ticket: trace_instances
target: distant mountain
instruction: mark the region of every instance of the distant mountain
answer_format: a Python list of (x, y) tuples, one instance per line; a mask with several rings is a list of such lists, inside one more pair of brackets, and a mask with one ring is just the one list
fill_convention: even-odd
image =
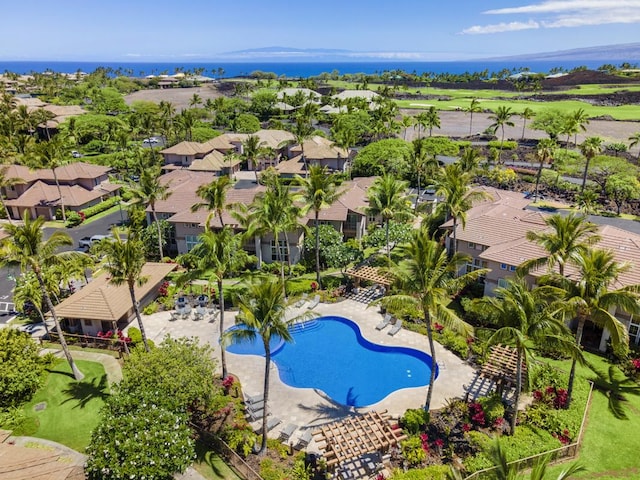
[(625, 62), (636, 63), (640, 62), (640, 43), (632, 43), (628, 44), (622, 44), (592, 47), (541, 53), (512, 56), (502, 57), (496, 57), (486, 60), (499, 61), (594, 61), (602, 61), (608, 63)]

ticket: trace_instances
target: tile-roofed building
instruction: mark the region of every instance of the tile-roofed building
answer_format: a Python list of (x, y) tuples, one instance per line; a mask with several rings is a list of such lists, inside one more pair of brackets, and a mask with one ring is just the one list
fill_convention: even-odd
[[(129, 290), (126, 283), (117, 286), (110, 282), (108, 276), (105, 274), (94, 279), (85, 286), (64, 300), (56, 306), (56, 312), (58, 316), (64, 319), (62, 323), (65, 328), (74, 333), (96, 336), (98, 332), (124, 328), (135, 318)], [(166, 276), (178, 266), (173, 263), (158, 263), (148, 262), (142, 267), (141, 278), (147, 278), (146, 283), (134, 287), (135, 293), (141, 309), (157, 298), (159, 286)]]
[[(350, 152), (337, 146), (329, 139), (319, 136), (314, 136), (304, 142), (304, 156), (308, 165), (316, 164), (327, 167), (331, 171), (345, 171), (349, 164), (350, 158)], [(281, 161), (275, 168), (278, 172), (285, 177), (292, 177), (297, 174), (302, 176), (305, 172), (305, 163), (302, 156), (302, 149), (300, 145), (295, 145), (290, 150), (290, 160)]]

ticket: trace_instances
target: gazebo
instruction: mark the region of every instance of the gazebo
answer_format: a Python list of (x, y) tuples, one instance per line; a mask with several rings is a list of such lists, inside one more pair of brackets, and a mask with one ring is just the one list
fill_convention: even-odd
[[(497, 382), (501, 390), (507, 383), (515, 387), (516, 383), (517, 365), (517, 349), (508, 346), (496, 345), (492, 347), (486, 363), (482, 367), (480, 374)], [(527, 364), (523, 357), (521, 360), (522, 365), (521, 370), (524, 385), (527, 373)]]
[(386, 452), (389, 448), (396, 445), (407, 437), (397, 425), (392, 426), (389, 415), (384, 412), (371, 411), (364, 414), (348, 418), (322, 426), (313, 433), (320, 450), (327, 463), (327, 467), (333, 467), (370, 454)]
[(348, 275), (357, 279), (357, 281), (364, 280), (373, 282), (382, 285), (387, 289), (391, 285), (392, 281), (390, 277), (384, 274), (380, 273), (378, 268), (366, 265), (362, 265), (360, 266), (353, 267), (344, 272)]

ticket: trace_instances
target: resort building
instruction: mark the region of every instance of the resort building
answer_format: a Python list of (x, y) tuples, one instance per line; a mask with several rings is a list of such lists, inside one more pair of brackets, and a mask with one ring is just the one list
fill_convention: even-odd
[[(21, 178), (25, 183), (13, 185), (2, 189), (11, 218), (16, 219), (22, 218), (25, 211), (29, 211), (32, 219), (42, 215), (46, 220), (56, 219), (56, 210), (61, 208), (63, 201), (66, 210), (78, 211), (99, 203), (109, 197), (117, 195), (121, 186), (109, 182), (108, 175), (113, 168), (80, 162), (76, 162), (55, 168), (55, 178), (52, 169), (31, 170), (27, 167), (13, 164), (7, 166), (6, 178)], [(56, 184), (56, 176), (60, 187), (60, 192)]]

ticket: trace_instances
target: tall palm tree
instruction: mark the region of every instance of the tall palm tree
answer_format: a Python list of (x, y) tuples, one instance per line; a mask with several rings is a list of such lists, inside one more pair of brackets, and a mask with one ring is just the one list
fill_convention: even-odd
[(531, 108), (527, 107), (518, 115), (521, 117), (523, 121), (522, 134), (521, 139), (524, 140), (526, 126), (527, 120), (534, 118), (535, 114), (535, 113)]
[[(209, 229), (210, 222), (207, 221), (204, 232), (199, 237), (199, 243), (190, 251), (190, 255), (197, 260), (195, 267), (184, 273), (178, 282), (179, 284), (208, 275), (209, 282), (216, 282), (218, 297), (218, 305), (220, 314), (219, 327), (220, 338), (222, 338), (225, 330), (224, 323), (224, 316), (225, 310), (223, 281), (226, 276), (232, 273), (237, 272), (245, 266), (249, 260), (249, 255), (242, 247), (242, 238), (234, 233), (230, 226), (225, 226), (218, 232)], [(221, 347), (220, 351), (221, 357), (222, 375), (223, 379), (227, 377), (227, 369), (225, 349)]]
[(543, 167), (545, 163), (549, 163), (553, 158), (555, 150), (557, 146), (554, 140), (547, 138), (539, 140), (537, 145), (535, 154), (539, 161), (539, 165), (538, 170), (536, 177), (534, 192), (534, 202), (538, 201), (538, 190)]
[(303, 178), (298, 175), (296, 177), (296, 183), (301, 186), (302, 199), (306, 207), (314, 210), (315, 244), (316, 274), (316, 281), (319, 287), (321, 286), (320, 272), (319, 223), (320, 210), (328, 207), (338, 200), (344, 192), (337, 189), (337, 174), (330, 174), (326, 166), (312, 165), (309, 170), (309, 174), (307, 178)]
[(586, 127), (589, 123), (589, 117), (587, 113), (583, 108), (579, 108), (569, 114), (569, 116), (575, 124), (574, 139), (574, 146), (577, 146), (577, 134), (581, 131), (586, 133)]
[(433, 336), (432, 321), (436, 321), (466, 336), (472, 335), (473, 329), (459, 317), (450, 304), (453, 297), (465, 287), (486, 273), (488, 269), (481, 269), (456, 277), (457, 269), (468, 260), (466, 256), (454, 255), (450, 260), (445, 249), (436, 241), (431, 238), (426, 228), (421, 228), (413, 231), (410, 242), (399, 246), (400, 255), (403, 259), (400, 263), (391, 267), (390, 271), (402, 293), (384, 297), (381, 301), (382, 305), (390, 309), (413, 305), (420, 311), (426, 326), (432, 364), (427, 395), (424, 408), (429, 411), (434, 386), (437, 362)]
[[(575, 279), (565, 277), (553, 273), (541, 278), (540, 283), (554, 285), (561, 288), (566, 292), (559, 312), (577, 321), (577, 327), (575, 341), (577, 346), (581, 345), (584, 328), (587, 321), (607, 330), (614, 346), (627, 344), (628, 338), (628, 333), (623, 323), (615, 317), (612, 311), (619, 310), (632, 314), (640, 314), (640, 285), (632, 285), (616, 289), (611, 288), (616, 283), (620, 275), (630, 269), (630, 264), (616, 262), (613, 252), (599, 249), (588, 249), (573, 260), (577, 268), (578, 272)], [(577, 359), (573, 358), (569, 377), (567, 406), (571, 400)]]
[(532, 357), (532, 349), (546, 342), (552, 337), (560, 343), (570, 344), (569, 331), (563, 322), (552, 315), (552, 311), (549, 307), (550, 303), (561, 296), (562, 290), (558, 288), (547, 286), (538, 287), (530, 290), (522, 276), (508, 280), (508, 287), (498, 287), (495, 291), (495, 297), (485, 297), (480, 301), (497, 313), (498, 324), (488, 340), (488, 345), (503, 344), (511, 346), (517, 351), (516, 370), (516, 379), (513, 414), (510, 420), (510, 430), (512, 435), (515, 431), (519, 399), (523, 387), (522, 370), (523, 362), (529, 364)]
[(415, 125), (417, 125), (418, 129), (418, 138), (422, 138), (422, 131), (427, 129), (428, 127), (429, 122), (428, 117), (428, 113), (426, 112), (422, 112), (415, 116)]
[(404, 131), (403, 136), (403, 138), (406, 142), (407, 138), (407, 135), (408, 129), (412, 127), (413, 126), (415, 121), (413, 117), (411, 116), (405, 115), (407, 116), (402, 116), (400, 123)]
[(257, 135), (249, 135), (246, 139), (242, 144), (243, 148), (243, 157), (247, 159), (253, 169), (256, 178), (256, 182), (258, 182), (258, 164), (257, 159), (261, 152), (265, 143), (261, 141)]
[[(640, 145), (640, 132), (635, 132), (635, 133), (627, 139), (630, 141), (629, 148), (630, 149), (638, 145)], [(639, 149), (637, 160), (640, 162), (640, 151)]]
[(295, 143), (300, 145), (302, 159), (304, 164), (305, 176), (308, 175), (308, 166), (306, 157), (304, 147), (305, 142), (311, 138), (313, 134), (313, 128), (310, 123), (305, 120), (303, 116), (298, 116), (292, 128), (291, 133), (293, 134)]
[(5, 193), (7, 189), (14, 186), (18, 184), (24, 184), (25, 182), (23, 179), (15, 177), (8, 177), (7, 173), (10, 165), (2, 165), (0, 168), (0, 201), (5, 211), (6, 217), (8, 219), (9, 223), (13, 223), (10, 213), (7, 206), (5, 202)]
[(63, 221), (66, 222), (66, 217), (65, 204), (57, 174), (56, 169), (66, 164), (68, 155), (66, 141), (66, 139), (59, 134), (50, 140), (38, 144), (34, 161), (30, 166), (34, 168), (51, 169), (58, 192)]
[(237, 296), (237, 304), (239, 311), (236, 317), (236, 329), (230, 330), (223, 339), (226, 344), (246, 339), (253, 340), (259, 337), (264, 347), (265, 353), (264, 381), (263, 385), (264, 413), (262, 421), (262, 441), (258, 453), (266, 453), (267, 441), (267, 423), (271, 358), (270, 342), (274, 337), (278, 337), (287, 342), (291, 342), (292, 338), (288, 327), (294, 323), (314, 316), (313, 312), (306, 312), (302, 315), (292, 318), (287, 318), (286, 311), (293, 301), (288, 301), (283, 294), (283, 286), (278, 278), (261, 276), (248, 283), (245, 290)]
[(522, 273), (527, 273), (546, 264), (550, 271), (557, 263), (560, 276), (565, 276), (565, 265), (570, 261), (575, 263), (580, 257), (602, 239), (598, 233), (598, 226), (586, 220), (585, 216), (572, 213), (566, 216), (557, 214), (546, 217), (545, 222), (551, 230), (538, 232), (532, 231), (527, 232), (526, 236), (528, 240), (535, 242), (544, 248), (546, 254), (541, 257), (525, 261), (518, 268)]
[(432, 137), (432, 132), (434, 128), (440, 128), (441, 124), (439, 114), (435, 106), (430, 106), (426, 113), (426, 125), (429, 130), (429, 136)]
[(437, 208), (444, 209), (449, 217), (453, 220), (453, 238), (452, 252), (454, 255), (457, 251), (457, 231), (458, 221), (464, 229), (466, 225), (466, 211), (470, 209), (475, 201), (490, 197), (486, 192), (471, 189), (471, 181), (472, 177), (470, 172), (464, 172), (459, 163), (454, 163), (446, 166), (444, 168), (436, 178), (435, 183), (437, 195), (444, 197), (444, 200), (439, 204)]
[(140, 275), (145, 264), (144, 246), (137, 232), (130, 228), (126, 240), (121, 239), (118, 231), (114, 229), (113, 238), (105, 238), (95, 247), (98, 252), (105, 254), (107, 262), (103, 266), (110, 276), (110, 281), (113, 285), (118, 286), (126, 284), (128, 288), (131, 301), (141, 334), (143, 343), (146, 351), (150, 352), (145, 330), (140, 313), (139, 302), (136, 296), (135, 287), (144, 285), (148, 281), (148, 277)]
[(470, 118), (469, 135), (472, 135), (472, 127), (473, 115), (474, 113), (478, 113), (482, 111), (482, 108), (478, 99), (473, 97), (469, 105), (469, 106), (464, 109), (465, 113), (469, 113), (470, 114)]
[(465, 147), (459, 160), (459, 163), (464, 173), (465, 172), (474, 173), (479, 164), (482, 157), (481, 156), (478, 150), (472, 147)]
[(601, 153), (603, 149), (603, 140), (599, 137), (595, 136), (586, 138), (580, 146), (581, 153), (583, 154), (586, 160), (581, 187), (581, 192), (584, 192), (584, 188), (585, 189), (588, 172), (589, 167), (591, 160)]
[(169, 188), (169, 183), (163, 183), (160, 179), (160, 175), (161, 171), (159, 167), (151, 166), (141, 171), (139, 182), (133, 187), (131, 191), (134, 201), (138, 201), (151, 209), (152, 217), (157, 229), (158, 241), (158, 249), (161, 261), (163, 257), (163, 240), (161, 227), (157, 216), (156, 207), (157, 202), (166, 200), (171, 196), (172, 192)]
[(25, 307), (29, 304), (33, 306), (37, 312), (45, 328), (47, 335), (50, 334), (48, 326), (43, 310), (43, 302), (42, 291), (35, 275), (31, 272), (29, 272), (16, 279), (16, 283), (13, 292), (13, 300), (15, 304), (16, 311), (25, 313)]
[(368, 199), (369, 205), (366, 209), (367, 214), (371, 216), (381, 216), (385, 226), (385, 238), (388, 257), (390, 260), (389, 229), (389, 224), (392, 219), (400, 221), (408, 220), (412, 216), (410, 204), (406, 192), (408, 187), (407, 182), (396, 179), (393, 175), (386, 173), (384, 176), (378, 177), (368, 189)]
[(44, 241), (42, 228), (45, 221), (41, 216), (32, 221), (28, 210), (25, 212), (22, 225), (11, 224), (5, 225), (5, 230), (12, 237), (12, 241), (4, 242), (0, 248), (0, 264), (4, 266), (15, 264), (19, 265), (23, 274), (33, 273), (40, 287), (42, 297), (53, 318), (58, 336), (64, 353), (76, 381), (80, 381), (84, 376), (75, 364), (69, 350), (53, 304), (47, 288), (47, 282), (46, 278), (50, 269), (54, 266), (73, 260), (86, 254), (75, 251), (68, 251), (58, 252), (60, 248), (73, 245), (73, 241), (67, 233), (59, 230), (54, 231), (48, 239)]
[(228, 176), (222, 176), (212, 181), (211, 183), (199, 186), (196, 191), (197, 195), (205, 201), (199, 202), (191, 206), (191, 211), (194, 212), (204, 208), (215, 213), (218, 217), (222, 228), (225, 225), (223, 219), (222, 214), (227, 205), (226, 202), (227, 191), (233, 186), (233, 180)]
[(515, 125), (511, 118), (514, 114), (511, 109), (511, 107), (500, 106), (496, 109), (495, 113), (489, 116), (489, 119), (493, 121), (489, 128), (493, 130), (494, 134), (499, 128), (501, 131), (501, 140), (499, 152), (499, 156), (501, 153), (503, 148), (505, 132), (505, 126), (509, 126), (513, 127)]

